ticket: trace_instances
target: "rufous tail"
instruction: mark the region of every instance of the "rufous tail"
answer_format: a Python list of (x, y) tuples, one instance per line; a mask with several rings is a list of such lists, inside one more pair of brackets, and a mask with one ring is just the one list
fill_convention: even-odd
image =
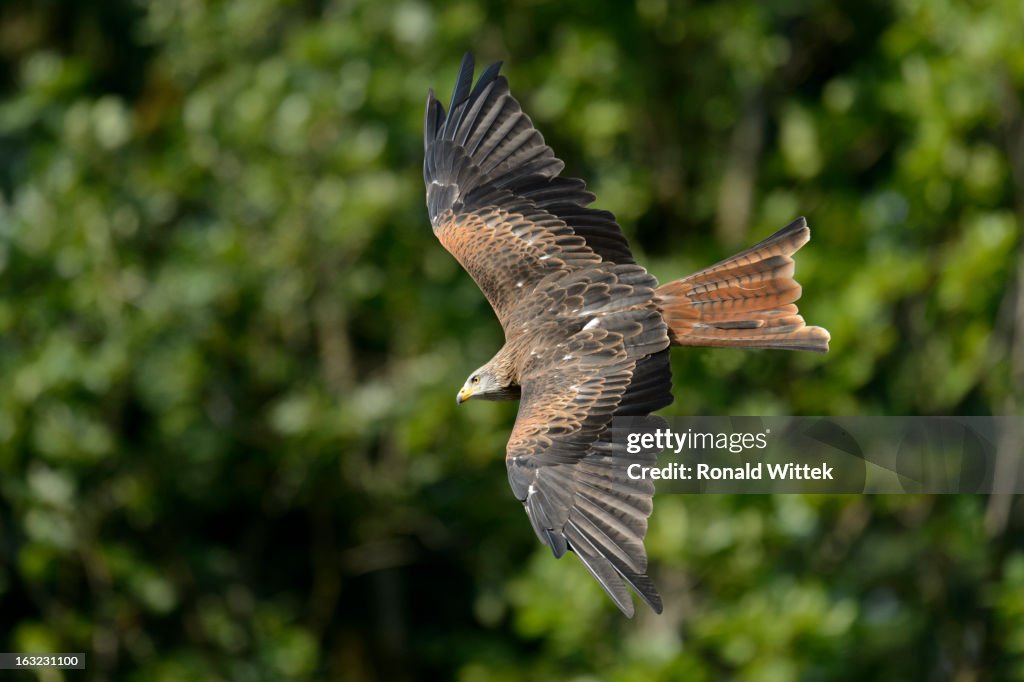
[(664, 284), (655, 291), (657, 299), (674, 345), (691, 346), (801, 350), (824, 352), (828, 350), (830, 335), (824, 328), (806, 325), (795, 304), (801, 295), (801, 286), (793, 279), (794, 267), (793, 254), (809, 241), (810, 232), (805, 219), (801, 217), (753, 247), (687, 277)]

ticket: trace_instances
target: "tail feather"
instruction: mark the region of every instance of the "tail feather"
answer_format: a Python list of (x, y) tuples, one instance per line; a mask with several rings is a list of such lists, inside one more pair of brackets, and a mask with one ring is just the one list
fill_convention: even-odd
[(811, 231), (802, 217), (753, 247), (687, 277), (667, 283), (656, 290), (657, 301), (670, 331), (673, 345), (782, 349), (827, 352), (830, 335), (824, 328), (806, 325), (795, 304), (802, 294), (801, 286), (794, 280), (794, 262), (791, 256), (809, 240)]

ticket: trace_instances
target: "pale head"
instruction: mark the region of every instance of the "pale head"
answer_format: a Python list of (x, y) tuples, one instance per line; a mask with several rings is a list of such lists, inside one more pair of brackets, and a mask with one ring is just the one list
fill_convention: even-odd
[(514, 400), (520, 397), (520, 387), (512, 384), (510, 380), (504, 379), (493, 369), (492, 364), (488, 363), (471, 373), (457, 395), (458, 404), (470, 399), (495, 400)]

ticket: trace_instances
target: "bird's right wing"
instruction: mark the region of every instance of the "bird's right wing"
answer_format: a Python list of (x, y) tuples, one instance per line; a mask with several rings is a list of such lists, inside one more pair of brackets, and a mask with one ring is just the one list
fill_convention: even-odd
[(463, 60), (447, 115), (432, 91), (428, 95), (424, 124), (425, 144), (424, 176), (428, 211), (435, 234), (478, 284), (505, 328), (515, 304), (549, 273), (589, 266), (604, 260), (619, 263), (633, 263), (626, 240), (609, 212), (586, 208), (595, 199), (582, 181), (558, 176), (564, 166), (509, 92), (506, 79), (498, 74), (500, 63), (487, 68), (473, 87), (473, 58), (467, 54)]

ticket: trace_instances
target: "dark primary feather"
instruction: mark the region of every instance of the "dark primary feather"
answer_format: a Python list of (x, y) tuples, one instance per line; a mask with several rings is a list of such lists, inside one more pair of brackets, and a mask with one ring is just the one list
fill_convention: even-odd
[[(503, 207), (502, 197), (533, 202), (535, 208), (570, 228), (602, 259), (618, 263), (634, 262), (627, 243), (611, 212), (587, 208), (595, 199), (581, 180), (557, 177), (565, 165), (555, 155), (510, 93), (506, 79), (499, 75), (501, 62), (490, 65), (472, 86), (473, 58), (467, 53), (461, 64), (447, 115), (432, 91), (428, 92), (424, 126), (424, 178), (427, 190), (428, 213), (435, 228), (444, 212), (451, 209), (456, 218), (465, 213), (494, 206)], [(508, 190), (506, 194), (475, 192), (475, 202), (468, 199), (474, 189)]]
[(451, 125), (451, 119), (460, 118), (467, 102), (472, 84), (474, 65), (474, 58), (468, 53), (464, 55), (459, 69), (449, 108), (449, 116), (445, 123), (445, 129), (443, 135), (445, 139), (452, 139), (451, 134), (456, 127)]

